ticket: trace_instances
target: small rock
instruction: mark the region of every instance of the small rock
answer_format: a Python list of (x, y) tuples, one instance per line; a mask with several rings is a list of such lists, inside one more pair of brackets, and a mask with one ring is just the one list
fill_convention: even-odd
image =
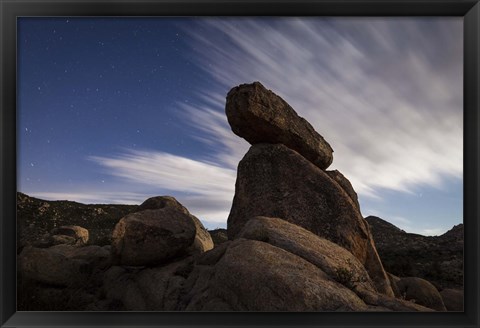
[(156, 196), (150, 198), (146, 200), (139, 206), (138, 211), (141, 211), (149, 209), (151, 210), (158, 209), (162, 209), (168, 207), (173, 208), (185, 214), (189, 214), (189, 211), (179, 202), (173, 197), (169, 196)]
[(431, 283), (426, 280), (420, 278), (414, 277), (406, 277), (401, 279), (397, 282), (397, 286), (400, 293), (406, 300), (410, 300), (414, 302), (432, 309), (439, 311), (446, 311), (446, 308), (443, 302), (442, 297), (438, 291)]
[[(53, 229), (51, 233), (52, 235), (56, 235), (67, 236), (72, 238), (75, 239), (77, 245), (86, 245), (88, 242), (89, 238), (89, 234), (88, 230), (82, 227), (78, 226), (70, 225), (72, 226), (63, 226)], [(61, 237), (57, 237), (58, 241), (62, 240)], [(67, 241), (67, 238), (63, 239)]]
[(464, 311), (464, 294), (463, 290), (455, 289), (443, 289), (440, 293), (441, 295), (446, 308), (449, 311)]

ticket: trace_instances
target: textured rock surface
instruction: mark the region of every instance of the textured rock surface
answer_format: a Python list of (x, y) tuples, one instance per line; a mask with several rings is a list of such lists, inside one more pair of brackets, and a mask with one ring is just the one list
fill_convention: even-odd
[(70, 258), (58, 252), (52, 251), (48, 249), (41, 249), (28, 246), (24, 248), (18, 259), (18, 266), (19, 274), (24, 278), (55, 286), (74, 286), (84, 279), (89, 270), (88, 263), (84, 260), (80, 259)]
[(281, 144), (259, 144), (251, 147), (238, 166), (235, 194), (230, 214), (228, 218), (228, 235), (230, 239), (234, 239), (249, 219), (256, 216), (277, 217), (302, 227), (347, 249), (364, 265), (377, 288), (388, 295), (394, 295), (370, 235), (369, 228), (353, 202), (343, 189), (324, 172), (294, 151)]
[(397, 282), (397, 286), (401, 295), (405, 297), (406, 300), (413, 300), (419, 304), (438, 311), (446, 311), (446, 308), (443, 302), (442, 297), (436, 288), (429, 282), (423, 279), (415, 277), (407, 277), (401, 279)]
[(72, 226), (63, 226), (53, 229), (51, 234), (54, 236), (57, 235), (61, 236), (65, 236), (73, 238), (75, 240), (75, 244), (80, 245), (84, 245), (88, 243), (89, 237), (89, 231), (83, 227), (71, 225)]
[(440, 293), (445, 306), (448, 311), (463, 311), (464, 309), (464, 294), (463, 290), (453, 289), (445, 289), (440, 292)]
[(193, 253), (201, 253), (211, 249), (215, 246), (214, 245), (212, 238), (199, 219), (189, 213), (188, 209), (185, 207), (173, 197), (169, 196), (155, 196), (157, 197), (152, 197), (143, 202), (139, 207), (139, 211), (148, 210), (148, 209), (152, 210), (168, 208), (174, 209), (185, 214), (189, 215), (195, 225), (196, 229), (196, 234), (195, 239), (190, 251)]
[(149, 209), (151, 210), (158, 209), (162, 209), (168, 207), (176, 209), (181, 212), (186, 213), (184, 214), (189, 214), (189, 211), (179, 202), (173, 197), (169, 196), (156, 196), (150, 198), (146, 200), (138, 207), (138, 211), (141, 211)]
[(124, 265), (136, 265), (136, 266), (160, 264), (179, 256), (186, 254), (189, 247), (193, 244), (196, 233), (196, 227), (194, 222), (189, 215), (170, 207), (153, 210), (146, 210), (139, 212), (130, 214), (120, 220), (113, 231), (111, 252), (114, 262)]
[(107, 302), (103, 304), (97, 304), (97, 308), (107, 307), (116, 303), (120, 309), (130, 311), (171, 311), (178, 310), (178, 306), (179, 300), (185, 280), (188, 275), (193, 268), (193, 260), (191, 256), (180, 261), (171, 263), (164, 266), (133, 271), (117, 266), (110, 268), (106, 273), (104, 279), (104, 290)]
[(250, 84), (245, 84), (232, 88), (227, 96), (226, 107), (227, 118), (233, 132), (252, 144), (263, 143), (281, 143), (298, 152), (321, 169), (325, 169), (333, 162), (333, 151), (329, 144), (313, 128), (306, 120), (299, 116), (288, 103), (258, 82)]
[(185, 309), (194, 311), (201, 310), (267, 311), (360, 311), (368, 308), (364, 303), (355, 293), (329, 278), (322, 270), (301, 258), (282, 249), (263, 242), (250, 240), (239, 239), (228, 244), (223, 254), (214, 267), (198, 265), (185, 284), (185, 290), (189, 291), (184, 300)]
[(302, 258), (318, 267), (328, 275), (339, 282), (343, 284), (348, 288), (361, 287), (373, 292), (377, 291), (374, 285), (364, 267), (349, 251), (296, 225), (277, 218), (256, 217), (248, 221), (238, 236), (242, 238), (262, 241), (283, 249)]
[[(410, 311), (419, 312), (433, 312), (434, 310), (416, 303), (376, 293), (372, 293), (371, 291), (360, 288), (357, 291), (357, 293), (362, 299), (366, 304), (382, 309), (393, 311), (412, 312)], [(370, 308), (370, 310), (375, 310), (375, 308)]]
[(83, 260), (87, 262), (92, 268), (92, 270), (97, 267), (106, 267), (110, 265), (110, 252), (104, 247), (93, 245), (86, 246), (82, 247), (77, 247), (63, 244), (49, 247), (48, 251), (57, 253), (62, 255), (70, 259)]
[(333, 170), (331, 171), (326, 171), (326, 172), (329, 176), (331, 178), (340, 185), (340, 186), (348, 195), (356, 206), (358, 210), (359, 211), (360, 211), (360, 207), (357, 194), (353, 188), (352, 184), (350, 182), (342, 173), (337, 170)]
[(227, 241), (228, 240), (227, 231), (226, 229), (218, 228), (219, 229), (210, 230), (209, 232), (213, 241), (215, 246), (217, 246)]
[(402, 297), (399, 290), (397, 286), (397, 282), (402, 278), (400, 278), (392, 274), (387, 272), (387, 275), (389, 279), (390, 283), (391, 286), (394, 293), (395, 297), (399, 297), (398, 298)]

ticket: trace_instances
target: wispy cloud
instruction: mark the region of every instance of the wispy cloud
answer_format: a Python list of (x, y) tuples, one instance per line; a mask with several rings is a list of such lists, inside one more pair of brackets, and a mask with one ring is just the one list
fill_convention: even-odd
[[(180, 200), (194, 213), (217, 222), (225, 222), (233, 198), (236, 166), (250, 145), (232, 133), (224, 115), (225, 96), (230, 88), (239, 84), (258, 80), (290, 103), (301, 116), (305, 117), (335, 150), (332, 168), (339, 169), (348, 177), (360, 197), (382, 197), (381, 190), (411, 192), (418, 186), (442, 187), (446, 178), (462, 179), (463, 166), (462, 65), (462, 19), (374, 19), (293, 18), (283, 19), (209, 18), (198, 20), (198, 28), (186, 30), (192, 48), (192, 60), (210, 76), (212, 82), (196, 90), (198, 103), (177, 103), (181, 117), (193, 127), (193, 136), (211, 147), (212, 152), (197, 160), (156, 151), (128, 151), (112, 156), (95, 156), (90, 159), (107, 168), (110, 174), (136, 184), (154, 186), (180, 196)], [(399, 223), (410, 229), (407, 220)]]
[[(162, 193), (174, 196), (195, 215), (202, 219), (207, 221), (225, 223), (229, 212), (234, 193), (236, 174), (236, 169), (222, 167), (213, 162), (193, 160), (188, 158), (157, 151), (135, 150), (127, 149), (115, 156), (108, 157), (96, 156), (89, 157), (91, 160), (104, 167), (108, 173), (128, 182), (131, 187), (140, 188), (145, 185), (157, 193)], [(142, 199), (142, 200), (155, 195), (151, 195)]]
[[(208, 68), (208, 73), (223, 87), (225, 94), (230, 87), (243, 83), (259, 80), (286, 100), (322, 134), (335, 150), (333, 168), (338, 168), (348, 177), (361, 197), (369, 196), (378, 197), (378, 190), (383, 188), (410, 193), (415, 186), (424, 185), (441, 187), (445, 177), (462, 178), (462, 49), (460, 20), (356, 19), (307, 19), (259, 20), (243, 19), (209, 19), (201, 22), (202, 34), (194, 29), (188, 31), (195, 47), (199, 65)], [(228, 136), (227, 153), (231, 154), (229, 162), (237, 162), (241, 157), (236, 150), (241, 142)], [(199, 108), (197, 120), (207, 122), (210, 113)], [(216, 135), (213, 131), (211, 141), (225, 138), (225, 131)]]
[(211, 163), (204, 162), (193, 160), (188, 158), (157, 151), (143, 151), (127, 149), (122, 153), (114, 157), (91, 156), (90, 159), (107, 168), (110, 174), (121, 178), (133, 183), (139, 183), (158, 187), (165, 190), (181, 190), (189, 194), (205, 194), (213, 197), (224, 198), (226, 193), (231, 193), (234, 189), (234, 185), (236, 174), (235, 170), (221, 167)]
[[(236, 170), (239, 161), (247, 151), (250, 145), (244, 140), (235, 135), (231, 130), (224, 112), (225, 104), (225, 95), (221, 95), (217, 92), (211, 92), (208, 105), (204, 106), (194, 106), (189, 104), (181, 103), (178, 106), (182, 109), (180, 116), (195, 128), (198, 133), (193, 136), (217, 150), (209, 155), (215, 163)], [(208, 95), (204, 94), (199, 94), (199, 98), (208, 99)]]

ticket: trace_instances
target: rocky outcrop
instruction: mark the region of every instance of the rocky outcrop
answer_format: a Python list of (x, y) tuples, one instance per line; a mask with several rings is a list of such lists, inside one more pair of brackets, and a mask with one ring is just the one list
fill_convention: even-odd
[(260, 144), (252, 146), (238, 165), (236, 188), (231, 210), (228, 220), (228, 235), (230, 239), (234, 239), (249, 219), (256, 216), (277, 217), (304, 228), (347, 249), (363, 264), (376, 284), (377, 288), (388, 295), (394, 295), (392, 291), (378, 255), (373, 244), (368, 227), (361, 216), (356, 206), (344, 190), (323, 171), (308, 161), (296, 152), (281, 144)]
[(425, 280), (420, 278), (414, 277), (407, 277), (401, 279), (397, 282), (397, 286), (401, 295), (407, 300), (412, 300), (416, 303), (438, 311), (446, 311), (446, 308), (443, 302), (442, 297), (436, 288), (432, 284)]
[(118, 309), (129, 311), (171, 311), (178, 310), (177, 308), (183, 285), (190, 272), (193, 268), (193, 260), (191, 256), (185, 259), (162, 266), (135, 270), (135, 269), (118, 266), (113, 266), (105, 273), (104, 278), (103, 289), (105, 296), (105, 300), (101, 302), (97, 302), (94, 308), (97, 310), (106, 310), (114, 304), (117, 304)]
[(139, 207), (139, 211), (148, 210), (146, 209), (154, 210), (159, 209), (170, 208), (178, 211), (188, 215), (195, 224), (196, 233), (194, 242), (191, 247), (190, 251), (194, 253), (201, 253), (211, 249), (214, 247), (214, 244), (210, 234), (204, 227), (200, 220), (194, 216), (190, 214), (187, 208), (185, 207), (173, 197), (169, 196), (155, 196), (157, 197), (152, 197), (143, 202)]
[(227, 96), (226, 105), (226, 113), (233, 132), (252, 144), (265, 143), (280, 143), (296, 151), (320, 168), (325, 170), (333, 161), (333, 151), (329, 144), (314, 129), (306, 120), (299, 116), (288, 103), (258, 82), (250, 84), (243, 84), (230, 90)]
[(375, 292), (377, 290), (374, 283), (370, 278), (364, 266), (349, 251), (326, 239), (319, 237), (311, 232), (299, 226), (277, 218), (259, 217), (255, 217), (248, 221), (240, 233), (239, 238), (262, 241), (283, 249), (302, 258), (318, 267), (330, 277), (347, 286), (347, 288), (360, 287)]
[[(89, 234), (88, 230), (84, 228), (79, 226), (72, 225), (70, 226), (63, 226), (53, 229), (52, 234), (51, 232), (53, 238), (57, 237), (56, 243), (72, 243), (79, 246), (87, 244), (89, 239)], [(57, 241), (63, 237), (68, 237), (64, 238), (67, 242), (59, 242)]]
[(441, 296), (445, 306), (448, 311), (464, 311), (464, 294), (463, 290), (455, 289), (445, 289), (439, 292)]
[[(236, 87), (229, 93), (226, 110), (233, 130), (254, 144), (239, 164), (235, 195), (228, 221), (228, 230), (212, 231), (215, 243), (200, 221), (173, 197), (165, 196), (152, 197), (120, 219), (113, 229), (111, 246), (85, 246), (88, 240), (74, 224), (54, 222), (53, 227), (66, 226), (55, 230), (56, 240), (37, 248), (22, 242), (18, 264), (19, 310), (158, 311), (291, 311), (295, 312), (328, 311), (430, 311), (445, 309), (440, 296), (433, 286), (417, 278), (401, 278), (385, 272), (375, 247), (369, 225), (362, 217), (356, 193), (347, 178), (337, 171), (325, 171), (332, 159), (332, 150), (307, 122), (298, 116), (288, 104), (258, 83)], [(49, 213), (53, 203), (41, 203), (40, 213)], [(101, 215), (108, 206), (103, 206), (86, 209)], [(458, 304), (449, 304), (447, 308), (458, 308)], [(453, 293), (445, 290), (445, 298)], [(457, 237), (458, 233), (452, 233), (449, 238)], [(93, 230), (102, 226), (97, 223)]]
[(227, 231), (226, 229), (218, 228), (219, 229), (210, 230), (209, 232), (213, 241), (215, 246), (217, 246), (227, 241), (228, 239)]
[(328, 277), (322, 270), (305, 260), (282, 249), (260, 241), (239, 239), (226, 245), (223, 255), (214, 266), (202, 265), (197, 265), (185, 284), (185, 290), (189, 291), (183, 300), (185, 309), (191, 311), (231, 310), (236, 311), (359, 311), (368, 309), (365, 303), (350, 290)]
[(120, 220), (113, 231), (112, 244), (112, 255), (114, 262), (123, 265), (143, 266), (144, 265), (157, 265), (186, 254), (189, 247), (193, 244), (196, 233), (196, 228), (194, 223), (190, 216), (182, 212), (167, 206), (166, 208), (154, 210), (146, 210), (128, 215)]
[(353, 188), (352, 184), (350, 182), (342, 173), (337, 170), (334, 170), (330, 171), (326, 171), (326, 172), (329, 176), (329, 177), (339, 184), (342, 189), (346, 192), (355, 205), (358, 211), (360, 212), (360, 207), (357, 194)]
[(43, 283), (58, 286), (68, 286), (73, 284), (83, 275), (84, 262), (79, 260), (71, 260), (60, 254), (43, 249), (31, 247), (25, 248), (19, 256), (18, 261), (18, 266), (19, 270), (23, 276), (29, 279)]
[(112, 258), (116, 264), (140, 266), (145, 265), (157, 265), (188, 254), (197, 254), (202, 253), (213, 248), (214, 244), (209, 233), (203, 226), (199, 219), (189, 213), (187, 209), (172, 197), (159, 196), (148, 199), (139, 207), (140, 211), (128, 215), (120, 220), (113, 231), (112, 244)]
[(157, 197), (152, 197), (146, 200), (138, 207), (138, 211), (148, 210), (162, 209), (167, 207), (175, 209), (185, 214), (190, 214), (188, 210), (179, 202), (173, 197), (169, 196), (155, 196)]
[[(51, 234), (52, 230), (58, 227), (65, 226), (79, 226), (88, 230), (89, 234), (89, 244), (103, 246), (111, 243), (111, 235), (114, 227), (122, 217), (137, 210), (138, 205), (96, 204), (88, 205), (70, 201), (52, 201), (35, 198), (17, 191), (17, 255), (21, 252), (24, 247), (31, 246), (43, 248), (52, 246), (55, 242)], [(65, 239), (58, 243), (64, 243), (70, 240), (74, 243), (71, 238), (59, 237), (54, 238)]]
[(373, 216), (365, 217), (371, 228), (376, 247), (386, 270), (398, 276), (412, 276), (422, 278), (427, 280), (434, 284), (437, 289), (451, 288), (458, 289), (463, 288), (463, 262), (464, 232), (463, 223), (455, 226), (444, 234), (439, 236), (424, 236), (417, 234), (405, 232), (392, 224), (380, 218)]

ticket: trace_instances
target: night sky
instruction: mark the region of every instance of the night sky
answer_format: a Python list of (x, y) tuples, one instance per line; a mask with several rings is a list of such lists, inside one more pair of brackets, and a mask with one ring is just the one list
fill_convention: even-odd
[(334, 149), (334, 161), (330, 169), (338, 169), (351, 181), (359, 196), (363, 216), (377, 215), (407, 231), (430, 235), (441, 234), (463, 220), (463, 24), (462, 18), (434, 18), (18, 18), (18, 190), (35, 197), (54, 200), (72, 200), (85, 203), (119, 203), (138, 204), (155, 195), (173, 195), (209, 228), (225, 227), (233, 196), (237, 165), (250, 145), (232, 133), (224, 113), (226, 93), (234, 86), (258, 80), (285, 100), (302, 116), (306, 118)]

